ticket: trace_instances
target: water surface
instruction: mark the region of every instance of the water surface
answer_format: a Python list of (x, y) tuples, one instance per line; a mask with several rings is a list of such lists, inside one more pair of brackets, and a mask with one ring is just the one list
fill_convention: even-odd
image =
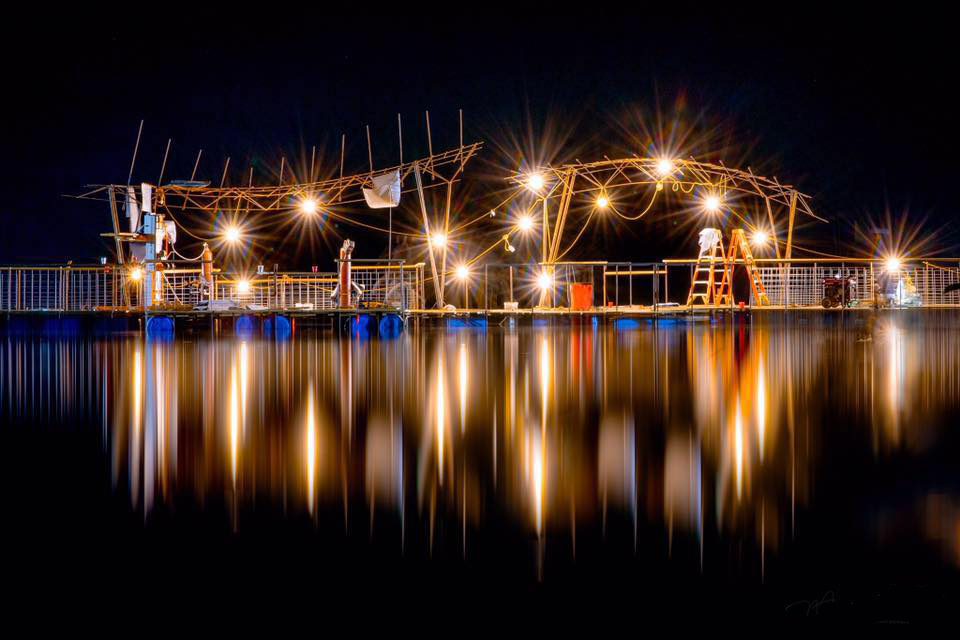
[(9, 525), (17, 540), (19, 578), (38, 588), (52, 575), (66, 588), (82, 592), (85, 574), (107, 572), (120, 597), (127, 591), (194, 593), (235, 587), (251, 594), (355, 590), (361, 602), (431, 598), (531, 597), (543, 606), (619, 603), (620, 611), (672, 614), (687, 607), (731, 616), (745, 610), (774, 619), (829, 615), (868, 621), (924, 618), (952, 607), (960, 554), (960, 479), (956, 422), (960, 409), (960, 316), (951, 312), (797, 315), (730, 319), (474, 329), (414, 328), (394, 340), (354, 340), (305, 329), (282, 341), (250, 335), (147, 341), (140, 336), (10, 336), (0, 342), (3, 485)]

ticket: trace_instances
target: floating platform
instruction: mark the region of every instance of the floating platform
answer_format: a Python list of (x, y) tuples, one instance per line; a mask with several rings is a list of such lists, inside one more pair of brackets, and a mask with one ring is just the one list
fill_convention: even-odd
[(0, 313), (0, 331), (7, 334), (55, 336), (145, 334), (149, 337), (167, 338), (179, 335), (200, 335), (286, 338), (302, 330), (330, 332), (339, 335), (365, 337), (390, 337), (399, 335), (411, 327), (443, 327), (453, 329), (497, 327), (507, 324), (525, 326), (601, 323), (624, 328), (623, 321), (632, 320), (687, 322), (702, 320), (781, 318), (786, 319), (805, 316), (862, 318), (869, 313), (895, 314), (910, 312), (960, 311), (960, 305), (935, 305), (916, 307), (891, 307), (876, 309), (870, 306), (825, 309), (821, 306), (762, 306), (754, 307), (657, 305), (653, 306), (605, 307), (586, 310), (572, 310), (568, 308), (498, 309), (425, 309), (407, 310), (385, 309), (358, 309), (266, 311), (231, 310), (227, 311), (124, 311), (114, 310), (76, 311), (9, 311)]

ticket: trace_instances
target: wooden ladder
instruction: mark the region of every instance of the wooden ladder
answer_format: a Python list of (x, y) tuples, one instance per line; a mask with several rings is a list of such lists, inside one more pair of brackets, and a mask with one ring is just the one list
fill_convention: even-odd
[(723, 252), (722, 236), (709, 252), (701, 253), (698, 257), (694, 270), (693, 278), (687, 300), (686, 306), (711, 305), (715, 303), (717, 290), (716, 285), (715, 269), (718, 262), (723, 266), (723, 279), (726, 279), (726, 269)]
[(755, 265), (755, 261), (747, 239), (743, 229), (733, 229), (731, 237), (723, 277), (716, 297), (717, 305), (731, 305), (733, 301), (733, 276), (735, 268), (738, 248), (749, 277), (754, 300), (759, 307), (771, 304)]

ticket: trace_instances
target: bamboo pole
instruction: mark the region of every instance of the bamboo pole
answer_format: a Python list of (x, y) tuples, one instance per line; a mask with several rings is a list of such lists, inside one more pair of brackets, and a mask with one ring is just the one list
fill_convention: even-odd
[(130, 169), (128, 175), (127, 186), (129, 186), (132, 180), (132, 177), (137, 156), (144, 122), (141, 118), (132, 158), (131, 163)]
[(168, 155), (171, 147), (172, 139), (173, 138), (169, 138), (167, 143), (163, 159), (162, 164), (157, 183), (159, 187), (162, 183), (164, 173), (168, 158)]
[(438, 308), (443, 308), (443, 297), (437, 274), (435, 258), (433, 252), (433, 247), (432, 238), (426, 207), (419, 164), (414, 164), (414, 171), (420, 206), (426, 233), (433, 280), (435, 289), (435, 294)]

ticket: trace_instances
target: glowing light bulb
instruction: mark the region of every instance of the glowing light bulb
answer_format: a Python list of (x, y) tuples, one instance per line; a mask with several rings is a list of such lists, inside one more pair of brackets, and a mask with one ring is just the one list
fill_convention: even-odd
[(609, 204), (608, 198), (604, 196), (599, 196), (596, 201), (596, 205), (600, 210), (606, 209)]
[(715, 213), (719, 211), (720, 207), (721, 201), (719, 197), (715, 195), (708, 195), (704, 200), (703, 205), (705, 210), (710, 213)]
[(138, 267), (134, 267), (130, 272), (129, 276), (130, 280), (137, 282), (141, 280), (143, 276), (143, 272), (142, 268)]
[(671, 174), (674, 170), (674, 165), (672, 160), (666, 158), (662, 158), (657, 163), (657, 171), (661, 177), (665, 177)]
[(543, 188), (544, 184), (545, 184), (543, 176), (537, 173), (529, 175), (527, 182), (527, 187), (534, 191), (538, 191)]
[(553, 280), (550, 274), (546, 272), (542, 272), (537, 279), (537, 284), (540, 288), (545, 290), (548, 289), (552, 286)]
[(246, 294), (250, 292), (251, 285), (248, 279), (242, 279), (237, 282), (237, 290), (239, 294)]
[(751, 242), (754, 246), (759, 247), (766, 246), (770, 238), (768, 233), (766, 231), (758, 229), (752, 233), (751, 238)]
[(460, 280), (466, 280), (469, 276), (469, 268), (465, 265), (459, 265), (456, 269), (456, 277)]
[(526, 232), (531, 230), (533, 226), (533, 219), (528, 215), (522, 215), (518, 220), (517, 226), (521, 231)]
[(902, 263), (900, 259), (896, 257), (890, 257), (886, 260), (885, 267), (887, 272), (897, 272), (901, 269)]
[(317, 210), (318, 204), (316, 200), (312, 198), (307, 198), (300, 202), (300, 211), (305, 214), (310, 215), (314, 214)]
[(447, 238), (445, 234), (441, 233), (436, 233), (432, 235), (431, 243), (434, 248), (444, 248), (447, 244)]
[(228, 242), (235, 243), (240, 240), (240, 229), (234, 226), (228, 227), (225, 233), (225, 237)]

